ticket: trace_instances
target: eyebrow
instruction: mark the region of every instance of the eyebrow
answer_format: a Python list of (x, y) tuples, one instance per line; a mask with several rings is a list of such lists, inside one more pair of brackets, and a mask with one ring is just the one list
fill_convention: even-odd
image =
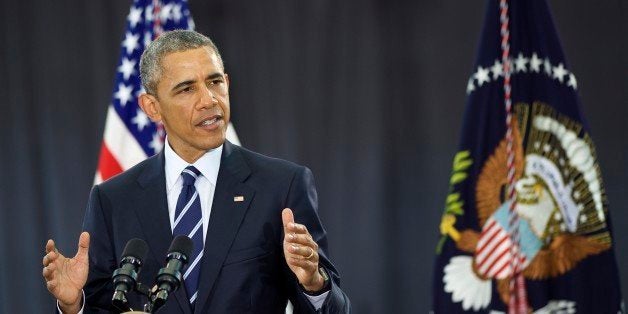
[(212, 74), (211, 74), (206, 77), (206, 80), (210, 80), (218, 78), (222, 78), (224, 76), (223, 73), (217, 72)]
[(174, 91), (182, 87), (191, 85), (196, 81), (192, 80), (188, 80), (181, 82), (174, 86), (171, 90), (172, 91)]
[[(174, 91), (182, 87), (191, 85), (196, 81), (194, 80), (186, 80), (175, 85), (171, 90), (172, 91)], [(218, 72), (211, 74), (206, 77), (206, 80), (210, 80), (223, 77), (223, 74), (219, 72)]]

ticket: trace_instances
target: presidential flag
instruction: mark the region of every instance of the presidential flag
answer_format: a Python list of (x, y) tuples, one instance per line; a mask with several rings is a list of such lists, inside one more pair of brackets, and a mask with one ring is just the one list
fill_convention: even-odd
[[(120, 48), (120, 59), (117, 69), (112, 100), (108, 108), (105, 128), (95, 180), (96, 184), (130, 168), (141, 161), (161, 151), (163, 147), (165, 135), (163, 127), (150, 121), (138, 105), (137, 98), (143, 91), (139, 74), (139, 60), (144, 49), (155, 38), (164, 31), (179, 29), (194, 29), (194, 24), (186, 0), (135, 0), (132, 5), (128, 14), (125, 35)], [(239, 145), (239, 141), (231, 123), (227, 131), (227, 139)]]
[(592, 138), (579, 106), (577, 79), (565, 59), (546, 0), (489, 0), (475, 65), (466, 86), (467, 98), (459, 151), (454, 158), (450, 186), (440, 227), (441, 238), (438, 244), (433, 283), (433, 312), (438, 313), (478, 312), (483, 313), (623, 313), (618, 271), (613, 249), (612, 228), (604, 186)]

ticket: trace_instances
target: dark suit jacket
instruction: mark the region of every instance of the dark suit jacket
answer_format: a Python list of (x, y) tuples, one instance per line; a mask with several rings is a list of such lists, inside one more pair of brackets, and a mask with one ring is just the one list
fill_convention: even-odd
[[(296, 278), (285, 262), (282, 249), (283, 235), (281, 212), (286, 207), (293, 209), (296, 221), (305, 225), (319, 246), (320, 265), (326, 269), (331, 279), (331, 289), (322, 309), (323, 313), (350, 313), (350, 301), (339, 287), (339, 275), (326, 255), (327, 243), (326, 234), (317, 214), (317, 197), (311, 172), (306, 168), (289, 162), (267, 157), (225, 142), (209, 223), (200, 273), (199, 293), (193, 313), (283, 313), (288, 299), (293, 303), (295, 313), (315, 313), (314, 308), (303, 294)], [(111, 299), (113, 293), (112, 274), (117, 267), (127, 241), (133, 238), (146, 239), (150, 249), (137, 280), (152, 287), (158, 269), (164, 266), (168, 247), (173, 238), (169, 221), (166, 196), (164, 156), (161, 152), (125, 172), (93, 188), (91, 192), (83, 227), (91, 236), (89, 256), (90, 266), (88, 281), (84, 289), (86, 296), (85, 313), (113, 311)], [(192, 313), (183, 284), (157, 313)], [(128, 295), (132, 308), (141, 310), (146, 299), (131, 291)], [(234, 196), (244, 196), (244, 201), (235, 203)]]

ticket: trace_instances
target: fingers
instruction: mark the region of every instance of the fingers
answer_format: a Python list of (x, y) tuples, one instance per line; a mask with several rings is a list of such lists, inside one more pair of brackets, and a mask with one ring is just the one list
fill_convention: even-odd
[[(305, 261), (312, 262), (314, 269), (318, 263), (318, 244), (315, 242), (305, 226), (301, 224), (295, 223), (292, 209), (286, 208), (282, 212), (282, 220), (284, 227), (284, 248), (289, 259), (288, 261), (293, 260)], [(302, 267), (302, 265), (310, 265), (307, 263), (290, 263), (295, 266)]]
[[(295, 222), (293, 213), (291, 209), (285, 208), (282, 212), (282, 219), (284, 230), (284, 240), (283, 244), (285, 257), (287, 264), (303, 286), (308, 289), (317, 278), (318, 270), (319, 258), (318, 249), (318, 245), (314, 240), (304, 225)], [(317, 285), (316, 287), (312, 287), (311, 291), (317, 291), (321, 288)]]
[(290, 264), (294, 266), (302, 268), (308, 272), (310, 273), (314, 272), (318, 270), (318, 263), (312, 261), (308, 259), (301, 259), (293, 257), (288, 258), (289, 265)]
[(293, 244), (287, 244), (287, 249), (290, 254), (291, 252), (291, 257), (295, 257), (299, 259), (306, 259), (316, 261), (318, 260), (318, 254), (316, 250), (309, 246), (305, 246)]
[(317, 257), (318, 246), (309, 233), (304, 225), (300, 224), (294, 222), (294, 216), (292, 210), (289, 208), (285, 208), (282, 212), (282, 220), (284, 227), (284, 246), (287, 252), (292, 254), (290, 255), (298, 259), (308, 259), (317, 260), (318, 256)]
[(55, 251), (55, 245), (54, 240), (50, 239), (49, 239), (46, 244), (45, 251), (47, 253), (54, 251)]
[(309, 233), (305, 225), (300, 224), (296, 223), (290, 223), (285, 227), (284, 228), (284, 232), (287, 234), (291, 233), (302, 234), (308, 234), (309, 236)]
[(284, 230), (285, 234), (290, 234), (305, 235), (310, 236), (306, 226), (302, 224), (291, 222), (284, 226)]
[(82, 232), (79, 239), (78, 248), (76, 255), (76, 258), (87, 258), (89, 249), (90, 237), (89, 233), (87, 232)]
[(51, 292), (56, 288), (57, 281), (54, 280), (50, 280), (46, 282), (47, 289)]
[(46, 244), (45, 251), (46, 253), (43, 258), (42, 262), (43, 266), (47, 266), (49, 263), (53, 262), (56, 257), (56, 253), (57, 253), (54, 241), (55, 240), (49, 239)]
[(303, 225), (293, 223), (289, 223), (285, 229), (284, 243), (284, 247), (291, 257), (295, 257), (299, 259), (310, 259), (318, 262), (318, 244), (313, 239), (311, 235), (307, 232), (307, 228)]
[(313, 240), (312, 236), (308, 233), (302, 234), (292, 233), (288, 233), (285, 240), (286, 242), (294, 244), (298, 244), (308, 246), (313, 248), (318, 251), (318, 244)]
[(43, 268), (42, 273), (43, 276), (46, 280), (47, 281), (54, 279), (54, 273), (56, 269), (56, 265), (53, 263), (54, 264), (49, 264), (49, 265)]
[(54, 282), (53, 284), (55, 266), (54, 262), (57, 258), (57, 254), (55, 249), (55, 245), (53, 239), (49, 239), (46, 244), (45, 249), (46, 254), (44, 256), (42, 260), (43, 267), (42, 274), (45, 279), (48, 290), (51, 291), (54, 289)]
[(52, 291), (55, 289), (56, 285), (55, 275), (56, 265), (54, 262), (56, 261), (59, 255), (56, 250), (56, 248), (53, 240), (49, 239), (46, 244), (46, 253), (42, 260), (43, 267), (42, 274), (46, 281), (47, 290)]
[(318, 261), (318, 244), (313, 241), (312, 237), (308, 234), (287, 234), (285, 241), (285, 246), (287, 247), (287, 251), (291, 254), (292, 257), (296, 257), (300, 259), (306, 259), (314, 261)]
[(58, 253), (56, 251), (52, 251), (43, 256), (42, 263), (44, 267), (45, 267), (54, 262), (58, 257)]

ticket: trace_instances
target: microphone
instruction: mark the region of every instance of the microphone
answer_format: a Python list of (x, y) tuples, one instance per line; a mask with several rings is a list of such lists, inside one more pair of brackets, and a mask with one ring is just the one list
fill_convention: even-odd
[(182, 279), (182, 275), (181, 271), (188, 261), (193, 249), (193, 242), (188, 236), (180, 235), (175, 237), (170, 246), (167, 256), (167, 263), (165, 267), (159, 270), (157, 277), (156, 289), (153, 295), (151, 295), (152, 302), (150, 310), (155, 311), (165, 304), (170, 293), (174, 292), (180, 286)]
[(122, 254), (122, 258), (120, 264), (120, 268), (115, 270), (112, 277), (115, 288), (115, 291), (112, 298), (112, 304), (121, 311), (129, 311), (131, 310), (126, 297), (126, 293), (134, 288), (136, 285), (138, 274), (142, 265), (142, 261), (145, 257), (148, 251), (148, 246), (145, 241), (137, 238), (135, 238), (128, 241)]

